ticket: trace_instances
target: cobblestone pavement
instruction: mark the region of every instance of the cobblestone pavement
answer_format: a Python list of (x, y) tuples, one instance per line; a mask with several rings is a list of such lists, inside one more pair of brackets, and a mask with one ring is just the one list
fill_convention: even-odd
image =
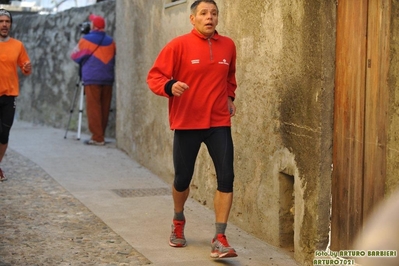
[(22, 266), (49, 265), (53, 266), (74, 265), (94, 265), (98, 266), (113, 265), (140, 265), (151, 264), (151, 262), (133, 248), (103, 222), (38, 166), (18, 153), (8, 149), (2, 164), (2, 168), (9, 180), (0, 183), (0, 266)]

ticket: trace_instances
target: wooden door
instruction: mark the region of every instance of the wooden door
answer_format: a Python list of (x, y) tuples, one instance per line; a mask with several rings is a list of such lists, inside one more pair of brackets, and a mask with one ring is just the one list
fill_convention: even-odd
[(386, 145), (388, 93), (387, 82), (389, 47), (390, 0), (339, 0), (337, 10), (336, 72), (335, 81), (333, 160), (331, 246), (331, 250), (338, 250), (349, 249), (356, 236), (360, 231), (364, 220), (378, 201), (383, 198), (386, 172)]

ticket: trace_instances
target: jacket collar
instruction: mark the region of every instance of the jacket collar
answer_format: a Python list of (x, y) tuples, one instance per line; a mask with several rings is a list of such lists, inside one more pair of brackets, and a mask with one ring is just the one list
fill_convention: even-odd
[[(193, 28), (191, 32), (193, 34), (198, 37), (207, 40), (205, 39), (209, 39), (207, 37), (200, 33), (194, 28)], [(219, 35), (217, 31), (215, 29), (215, 31), (212, 37), (211, 38), (211, 39), (218, 40), (220, 35)]]

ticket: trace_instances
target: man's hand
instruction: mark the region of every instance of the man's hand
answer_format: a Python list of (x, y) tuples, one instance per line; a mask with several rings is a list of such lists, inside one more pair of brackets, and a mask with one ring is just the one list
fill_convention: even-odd
[(228, 107), (230, 114), (231, 117), (235, 115), (236, 111), (236, 108), (234, 103), (231, 97), (228, 97)]
[(172, 87), (172, 94), (175, 96), (179, 97), (183, 94), (185, 90), (189, 89), (189, 86), (186, 84), (182, 82), (178, 81), (174, 83)]
[(23, 72), (26, 73), (30, 73), (31, 71), (31, 62), (25, 62), (22, 67)]

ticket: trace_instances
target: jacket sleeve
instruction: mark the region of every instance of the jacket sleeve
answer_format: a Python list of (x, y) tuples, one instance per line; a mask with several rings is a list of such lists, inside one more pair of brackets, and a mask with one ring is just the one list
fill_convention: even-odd
[(171, 97), (170, 93), (167, 93), (168, 87), (171, 83), (170, 81), (173, 80), (174, 55), (173, 49), (167, 45), (159, 54), (153, 65), (149, 71), (147, 78), (147, 83), (151, 91), (157, 95), (167, 97)]
[(232, 58), (231, 62), (227, 79), (227, 87), (228, 95), (230, 98), (231, 96), (234, 101), (235, 97), (235, 91), (237, 87), (236, 78), (236, 48), (234, 42), (233, 45)]
[(73, 50), (70, 56), (72, 60), (79, 64), (84, 60), (84, 58), (91, 54), (91, 52), (88, 46), (88, 41), (82, 38), (81, 38), (76, 46)]

